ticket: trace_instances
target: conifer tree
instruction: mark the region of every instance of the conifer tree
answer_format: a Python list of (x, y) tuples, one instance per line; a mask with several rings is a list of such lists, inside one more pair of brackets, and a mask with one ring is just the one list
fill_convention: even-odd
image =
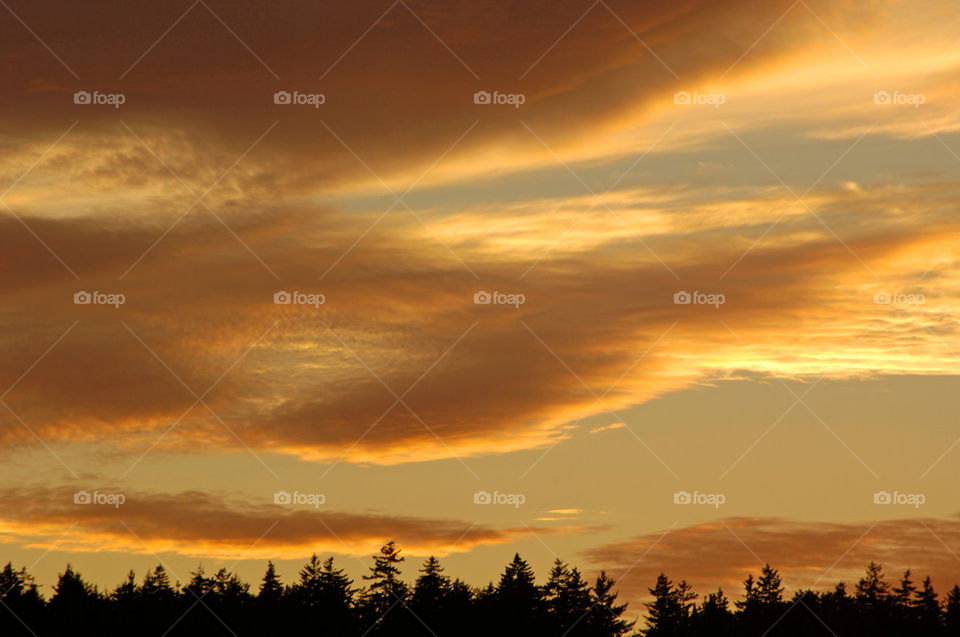
[(736, 601), (735, 604), (739, 610), (744, 611), (751, 609), (759, 603), (759, 599), (755, 580), (751, 572), (744, 581), (744, 597), (743, 601)]
[(400, 556), (400, 550), (392, 540), (380, 549), (380, 554), (374, 557), (374, 566), (370, 568), (371, 574), (363, 576), (364, 580), (371, 582), (368, 586), (369, 597), (376, 601), (376, 605), (384, 610), (395, 603), (404, 601), (408, 592), (406, 585), (400, 580), (400, 570), (398, 565), (406, 559)]
[(278, 603), (282, 596), (284, 591), (283, 585), (276, 571), (275, 566), (272, 561), (269, 561), (259, 589), (258, 600), (263, 603), (272, 604)]
[(42, 619), (44, 611), (44, 600), (40, 594), (35, 580), (25, 567), (16, 570), (9, 561), (0, 572), (0, 635), (29, 635), (31, 631), (28, 627), (36, 624)]
[(858, 581), (856, 592), (856, 596), (858, 603), (870, 608), (876, 608), (888, 599), (890, 585), (884, 579), (883, 569), (881, 565), (871, 560), (867, 567), (865, 576)]
[(946, 629), (946, 633), (952, 637), (956, 636), (960, 636), (960, 585), (955, 585), (948, 593), (945, 602), (944, 622)]
[(733, 618), (729, 609), (729, 601), (720, 587), (716, 593), (711, 593), (707, 595), (701, 605), (696, 609), (692, 620), (694, 628), (696, 634), (700, 634), (721, 637), (731, 634), (733, 629)]
[(84, 581), (80, 575), (68, 564), (64, 572), (59, 575), (58, 581), (54, 588), (54, 593), (48, 604), (48, 611), (55, 626), (62, 630), (72, 626), (89, 624), (96, 621), (102, 597), (94, 586)]
[(345, 570), (336, 568), (333, 556), (323, 561), (320, 574), (323, 608), (334, 615), (342, 615), (350, 612), (354, 604), (354, 596), (357, 591), (353, 587), (353, 580), (345, 574)]
[(175, 592), (171, 584), (166, 569), (162, 564), (158, 564), (152, 572), (148, 572), (141, 587), (141, 592), (144, 597), (149, 599), (151, 598), (167, 600), (175, 597)]
[(935, 591), (930, 578), (928, 575), (923, 581), (915, 601), (916, 615), (921, 628), (924, 632), (933, 633), (939, 630), (942, 624), (940, 604), (938, 600), (938, 595)]
[(643, 634), (649, 637), (671, 637), (682, 634), (687, 624), (687, 611), (682, 600), (682, 593), (662, 572), (658, 577), (654, 588), (648, 589), (653, 598), (652, 602), (644, 603), (647, 610), (647, 627)]
[(517, 554), (502, 573), (495, 592), (495, 606), (494, 625), (510, 626), (512, 634), (522, 635), (535, 631), (540, 624), (543, 614), (541, 589), (536, 585), (533, 568)]
[(627, 608), (627, 604), (616, 604), (618, 594), (612, 591), (616, 582), (607, 575), (605, 571), (601, 571), (596, 579), (591, 591), (592, 603), (586, 621), (588, 629), (587, 634), (593, 637), (619, 637), (630, 631), (636, 622), (621, 619)]
[(438, 608), (444, 601), (450, 590), (451, 582), (449, 578), (443, 575), (443, 568), (437, 558), (430, 555), (419, 570), (421, 574), (415, 583), (412, 600), (415, 610), (426, 610), (431, 608)]
[(784, 589), (781, 584), (781, 577), (778, 571), (766, 563), (762, 569), (760, 578), (757, 581), (757, 599), (760, 604), (768, 608), (775, 607), (783, 601), (783, 595)]
[(914, 602), (913, 598), (916, 591), (917, 590), (911, 579), (911, 569), (906, 569), (902, 577), (898, 586), (893, 587), (892, 592), (893, 601), (899, 608), (908, 608), (913, 606)]
[(370, 569), (370, 574), (362, 577), (370, 583), (363, 597), (364, 619), (370, 626), (369, 630), (376, 632), (400, 631), (399, 625), (406, 625), (410, 616), (406, 603), (409, 592), (407, 586), (400, 578), (400, 570), (398, 565), (406, 559), (400, 556), (400, 550), (392, 540), (380, 548), (380, 554), (374, 556), (374, 564)]
[(111, 595), (112, 599), (124, 605), (133, 604), (137, 598), (140, 592), (140, 588), (136, 581), (136, 576), (133, 570), (130, 570), (124, 582), (117, 586)]
[(583, 621), (592, 604), (589, 586), (576, 568), (571, 568), (558, 558), (555, 563), (543, 588), (543, 594), (546, 610), (550, 614), (552, 628), (562, 634), (566, 633), (571, 637), (587, 633), (587, 624)]

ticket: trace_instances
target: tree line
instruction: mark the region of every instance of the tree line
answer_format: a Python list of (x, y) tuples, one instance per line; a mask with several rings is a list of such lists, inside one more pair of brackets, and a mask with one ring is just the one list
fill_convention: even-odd
[(910, 570), (906, 570), (895, 585), (887, 581), (881, 565), (871, 562), (851, 592), (842, 581), (829, 591), (798, 590), (790, 599), (785, 599), (780, 573), (768, 564), (764, 566), (758, 579), (749, 574), (744, 583), (743, 599), (731, 604), (722, 589), (708, 594), (698, 603), (698, 596), (686, 581), (674, 584), (665, 574), (660, 574), (650, 592), (652, 600), (646, 604), (646, 628), (640, 632), (647, 637), (930, 637), (960, 636), (960, 586), (953, 586), (944, 600), (940, 599), (929, 577), (915, 584)]
[(557, 559), (543, 585), (536, 583), (532, 567), (516, 553), (497, 581), (479, 589), (446, 575), (438, 558), (430, 556), (422, 563), (412, 586), (402, 579), (400, 566), (405, 560), (395, 542), (389, 542), (380, 549), (362, 582), (355, 582), (331, 557), (323, 560), (315, 553), (299, 571), (293, 584), (285, 584), (271, 561), (256, 590), (225, 568), (209, 575), (199, 566), (186, 584), (172, 582), (168, 570), (160, 563), (139, 582), (133, 570), (113, 591), (100, 591), (67, 564), (47, 601), (27, 569), (7, 564), (0, 572), (0, 635), (41, 637), (70, 635), (125, 636), (288, 636), (298, 634), (338, 637), (490, 637), (621, 637), (629, 633), (651, 637), (902, 637), (960, 637), (960, 586), (954, 586), (942, 601), (928, 576), (917, 584), (907, 569), (895, 584), (887, 581), (882, 566), (872, 561), (851, 592), (842, 580), (830, 591), (799, 590), (786, 599), (780, 573), (768, 564), (744, 581), (742, 599), (731, 602), (721, 588), (702, 599), (685, 580), (675, 584), (661, 573), (650, 591), (642, 628), (624, 618), (628, 604), (618, 603), (614, 580), (602, 571), (592, 584), (577, 569)]
[(430, 556), (422, 563), (412, 587), (401, 578), (400, 564), (405, 560), (395, 542), (382, 546), (361, 584), (354, 581), (330, 558), (323, 560), (315, 554), (305, 563), (293, 584), (285, 585), (271, 561), (256, 591), (226, 568), (209, 575), (199, 566), (186, 584), (173, 583), (167, 569), (161, 563), (139, 580), (133, 571), (113, 591), (102, 591), (84, 580), (69, 564), (60, 576), (48, 601), (26, 568), (16, 569), (9, 562), (0, 573), (0, 635), (37, 637), (77, 635), (116, 636), (288, 636), (304, 634), (335, 637), (475, 637), (495, 635), (502, 637), (619, 637), (631, 631), (634, 623), (621, 618), (628, 605), (618, 603), (613, 580), (603, 571), (591, 585), (577, 569), (557, 559), (545, 583), (537, 585), (531, 566), (516, 554), (496, 582), (477, 589), (446, 575), (439, 559)]

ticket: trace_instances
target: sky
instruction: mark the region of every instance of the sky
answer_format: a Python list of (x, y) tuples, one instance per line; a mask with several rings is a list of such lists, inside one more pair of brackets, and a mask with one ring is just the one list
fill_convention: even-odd
[(398, 540), (409, 579), (426, 555), (441, 555), (448, 572), (482, 587), (519, 551), (543, 577), (557, 556), (593, 575), (606, 568), (635, 614), (658, 573), (737, 596), (742, 579), (768, 562), (781, 570), (789, 590), (855, 581), (869, 560), (931, 576), (942, 591), (960, 580), (957, 425), (960, 157), (960, 20), (952, 2), (732, 0), (525, 2), (395, 0), (343, 3), (182, 1), (151, 4), (2, 1), (0, 11), (0, 532), (0, 561), (29, 566), (47, 595), (67, 562), (104, 589), (162, 561), (181, 582), (198, 566), (227, 567), (256, 583), (270, 558), (288, 583), (311, 552), (332, 556), (358, 578), (381, 543)]

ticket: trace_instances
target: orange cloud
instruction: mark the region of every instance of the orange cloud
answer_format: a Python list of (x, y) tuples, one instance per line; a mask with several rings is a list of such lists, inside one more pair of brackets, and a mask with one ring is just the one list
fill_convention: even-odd
[(781, 571), (788, 593), (801, 588), (829, 589), (843, 579), (850, 591), (872, 559), (885, 565), (888, 580), (894, 582), (907, 567), (917, 576), (930, 575), (935, 585), (943, 592), (960, 580), (960, 561), (953, 552), (960, 546), (960, 515), (943, 519), (916, 518), (857, 523), (807, 522), (776, 518), (726, 518), (686, 527), (650, 533), (628, 541), (608, 544), (583, 552), (591, 561), (614, 573), (625, 598), (637, 602), (648, 597), (647, 589), (652, 586), (661, 571), (676, 581), (686, 579), (702, 595), (722, 587), (731, 598), (741, 597), (743, 581), (750, 572), (756, 575), (765, 562)]
[[(13, 450), (38, 436), (53, 443), (86, 440), (125, 454), (158, 443), (158, 451), (217, 453), (244, 445), (312, 460), (394, 463), (506, 452), (548, 446), (589, 415), (622, 409), (695, 382), (759, 372), (792, 377), (951, 372), (955, 316), (955, 186), (941, 173), (873, 173), (863, 166), (821, 184), (799, 204), (719, 122), (698, 114), (697, 125), (640, 165), (650, 174), (628, 175), (649, 134), (633, 126), (663, 116), (678, 82), (704, 82), (737, 64), (730, 89), (762, 97), (735, 117), (775, 142), (813, 139), (830, 151), (825, 168), (849, 151), (847, 116), (833, 135), (757, 115), (792, 98), (783, 87), (796, 79), (801, 91), (819, 76), (796, 62), (805, 51), (822, 63), (824, 28), (808, 11), (786, 21), (738, 62), (745, 46), (793, 6), (787, 1), (687, 1), (672, 5), (598, 4), (553, 48), (555, 41), (588, 7), (511, 7), (488, 2), (398, 5), (338, 63), (338, 58), (389, 5), (358, 3), (338, 10), (301, 3), (269, 16), (258, 9), (196, 5), (140, 62), (136, 60), (180, 14), (170, 6), (79, 11), (69, 6), (56, 16), (16, 6), (37, 32), (56, 40), (62, 60), (78, 60), (75, 78), (24, 29), (0, 45), (10, 65), (9, 94), (0, 106), (7, 134), (0, 171), (14, 187), (3, 199), (17, 216), (0, 219), (0, 263), (17, 276), (0, 277), (0, 289), (10, 300), (2, 315), (0, 378), (7, 382), (2, 439)], [(852, 38), (882, 23), (885, 15), (851, 4), (810, 2), (808, 7)], [(475, 90), (499, 87), (529, 94), (522, 112), (473, 104)], [(125, 92), (123, 109), (75, 106), (71, 93), (97, 87)], [(273, 104), (275, 90), (297, 88), (325, 93), (323, 109)], [(129, 300), (121, 309), (73, 305), (77, 290), (119, 292)], [(277, 290), (323, 293), (323, 308), (279, 306), (271, 302)], [(414, 214), (397, 204), (363, 161), (391, 187), (406, 186), (430, 169), (412, 196)], [(473, 305), (479, 290), (523, 294), (520, 307)], [(723, 293), (724, 307), (674, 304), (675, 293)], [(883, 292), (925, 297), (924, 305), (875, 306), (873, 296)], [(881, 142), (925, 156), (915, 136)], [(553, 149), (584, 175), (584, 190), (553, 154)], [(442, 155), (478, 118), (482, 124), (448, 155)], [(602, 198), (583, 194), (597, 184), (617, 186)], [(79, 116), (82, 121), (45, 155), (45, 151)], [(802, 119), (820, 126), (837, 111)], [(887, 115), (884, 123), (902, 127), (901, 115)], [(621, 139), (620, 145), (599, 142), (604, 133)]]
[[(393, 463), (503, 452), (548, 445), (581, 417), (633, 405), (700, 380), (757, 372), (791, 376), (858, 376), (879, 373), (952, 373), (951, 332), (932, 338), (927, 328), (956, 314), (949, 281), (955, 266), (948, 248), (957, 229), (938, 202), (956, 195), (945, 185), (928, 187), (929, 203), (913, 205), (912, 222), (924, 218), (926, 228), (911, 226), (897, 209), (909, 195), (894, 189), (851, 194), (845, 188), (820, 194), (820, 217), (841, 228), (853, 210), (879, 206), (888, 210), (868, 232), (846, 232), (846, 246), (815, 231), (819, 223), (810, 215), (793, 219), (768, 244), (748, 250), (763, 224), (748, 217), (732, 228), (724, 223), (655, 239), (657, 254), (673, 265), (676, 279), (656, 260), (638, 253), (629, 232), (542, 260), (525, 280), (516, 279), (531, 263), (500, 254), (491, 262), (464, 242), (454, 248), (485, 273), (479, 282), (440, 244), (369, 238), (343, 258), (350, 261), (321, 280), (326, 265), (336, 262), (363, 223), (332, 229), (340, 214), (251, 216), (235, 226), (247, 245), (282, 278), (276, 280), (236, 238), (209, 215), (189, 219), (136, 262), (157, 236), (158, 226), (26, 218), (53, 250), (83, 275), (79, 283), (14, 220), (3, 221), (2, 252), (23, 274), (0, 282), (13, 303), (0, 320), (6, 334), (0, 376), (12, 388), (4, 400), (16, 414), (0, 411), (8, 442), (33, 440), (23, 424), (48, 441), (108, 439), (101, 446), (144, 450), (166, 431), (158, 450), (214, 452), (238, 447), (237, 437), (254, 449), (284, 452), (311, 459)], [(124, 293), (127, 301), (121, 308), (74, 304), (73, 295), (80, 290)], [(277, 290), (323, 293), (326, 303), (316, 306), (273, 304)], [(475, 305), (473, 295), (482, 290), (524, 294), (522, 306)], [(724, 294), (723, 306), (675, 304), (679, 291)], [(881, 292), (924, 297), (924, 303), (877, 305), (873, 296)], [(919, 273), (933, 267), (940, 273), (937, 286), (924, 285)], [(873, 280), (863, 263), (884, 277)], [(746, 199), (748, 210), (764, 203)]]
[[(166, 171), (135, 152), (134, 130), (186, 181), (203, 190), (274, 121), (280, 123), (244, 163), (242, 181), (231, 175), (212, 197), (223, 197), (228, 189), (319, 193), (359, 184), (380, 191), (380, 185), (321, 123), (327, 124), (394, 188), (410, 183), (476, 121), (481, 124), (429, 178), (463, 179), (479, 172), (553, 162), (526, 133), (520, 118), (559, 148), (597, 153), (599, 139), (620, 135), (625, 124), (651, 112), (677, 90), (735, 67), (738, 73), (818, 48), (825, 30), (807, 14), (780, 23), (774, 37), (765, 38), (744, 57), (746, 43), (756, 40), (791, 7), (790, 1), (729, 0), (640, 5), (619, 0), (554, 7), (483, 2), (418, 0), (398, 5), (373, 0), (334, 8), (298, 1), (279, 11), (208, 3), (189, 7), (119, 7), (99, 0), (80, 12), (65, 4), (48, 13), (26, 5), (12, 7), (46, 41), (56, 42), (57, 61), (27, 29), (14, 28), (0, 48), (0, 58), (8, 60), (5, 76), (6, 97), (0, 108), (10, 140), (41, 149), (77, 119), (81, 122), (52, 157), (71, 207), (110, 205), (86, 200), (92, 190), (104, 194), (121, 188), (141, 189), (144, 196), (164, 194), (155, 188)], [(806, 3), (838, 30), (859, 32), (876, 23), (878, 15), (855, 3), (811, 1)], [(472, 103), (477, 90), (524, 93), (524, 108), (486, 108)], [(120, 109), (75, 106), (72, 95), (79, 90), (124, 94), (126, 100)], [(277, 106), (272, 99), (278, 90), (325, 95), (321, 108)]]
[(511, 543), (530, 534), (547, 535), (584, 530), (576, 527), (495, 528), (461, 521), (330, 511), (326, 505), (273, 505), (273, 494), (266, 494), (260, 503), (250, 501), (250, 496), (217, 495), (195, 491), (169, 494), (110, 489), (86, 492), (94, 502), (76, 504), (74, 489), (34, 487), (0, 491), (3, 514), (0, 518), (0, 540), (28, 547), (83, 552), (171, 553), (227, 559), (298, 559), (314, 552), (361, 555), (374, 552), (389, 539), (395, 539), (409, 554), (422, 555), (469, 551), (479, 546)]

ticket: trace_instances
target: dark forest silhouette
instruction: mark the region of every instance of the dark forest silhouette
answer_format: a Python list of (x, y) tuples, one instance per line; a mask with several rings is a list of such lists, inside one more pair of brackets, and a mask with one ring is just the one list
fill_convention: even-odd
[(650, 591), (643, 628), (624, 618), (627, 604), (618, 604), (614, 580), (601, 571), (592, 587), (577, 569), (557, 559), (544, 584), (537, 585), (531, 566), (516, 554), (496, 583), (473, 589), (459, 579), (451, 579), (434, 556), (425, 560), (412, 587), (400, 578), (403, 559), (395, 542), (389, 542), (373, 559), (373, 565), (358, 586), (330, 557), (324, 561), (314, 554), (299, 572), (295, 582), (285, 586), (271, 561), (256, 591), (224, 568), (209, 576), (199, 567), (186, 584), (174, 583), (161, 563), (139, 582), (133, 572), (111, 592), (101, 592), (68, 565), (46, 601), (26, 568), (16, 569), (9, 562), (0, 573), (0, 636), (121, 635), (155, 636), (202, 635), (270, 636), (313, 635), (356, 637), (374, 636), (617, 637), (630, 633), (652, 637), (777, 636), (960, 636), (960, 587), (954, 586), (942, 602), (928, 577), (916, 585), (907, 570), (896, 586), (886, 582), (881, 565), (872, 562), (851, 593), (841, 581), (831, 592), (799, 591), (787, 601), (778, 571), (766, 564), (756, 579), (751, 574), (744, 583), (743, 599), (731, 603), (721, 588), (698, 601), (698, 596), (684, 580), (675, 585), (662, 573)]
[(839, 582), (831, 591), (817, 592), (808, 589), (797, 591), (790, 600), (785, 599), (780, 573), (768, 564), (764, 566), (758, 579), (750, 575), (745, 579), (743, 600), (731, 604), (721, 588), (697, 603), (697, 595), (684, 580), (674, 585), (663, 573), (649, 591), (654, 598), (646, 604), (646, 626), (642, 633), (649, 637), (718, 637), (735, 636), (796, 637), (805, 636), (866, 637), (931, 637), (960, 636), (960, 586), (954, 586), (942, 603), (928, 576), (919, 584), (914, 583), (909, 569), (895, 586), (887, 582), (881, 565), (871, 562), (853, 591), (849, 593), (844, 582)]
[(613, 580), (602, 572), (591, 586), (577, 569), (557, 560), (545, 585), (537, 586), (531, 566), (516, 554), (496, 583), (474, 590), (462, 581), (449, 578), (437, 558), (429, 557), (420, 567), (413, 587), (401, 579), (400, 565), (405, 559), (393, 541), (383, 546), (360, 587), (330, 558), (323, 560), (314, 554), (302, 568), (294, 584), (284, 585), (271, 561), (256, 592), (225, 568), (209, 576), (199, 567), (186, 584), (174, 583), (161, 563), (139, 583), (133, 571), (114, 591), (104, 594), (88, 583), (68, 565), (46, 602), (26, 569), (15, 570), (9, 563), (0, 574), (0, 637), (16, 635), (180, 636), (184, 635), (225, 636), (404, 636), (432, 637), (489, 635), (526, 637), (568, 634), (572, 637), (617, 637), (630, 631), (634, 623), (621, 619), (627, 604), (617, 604)]

